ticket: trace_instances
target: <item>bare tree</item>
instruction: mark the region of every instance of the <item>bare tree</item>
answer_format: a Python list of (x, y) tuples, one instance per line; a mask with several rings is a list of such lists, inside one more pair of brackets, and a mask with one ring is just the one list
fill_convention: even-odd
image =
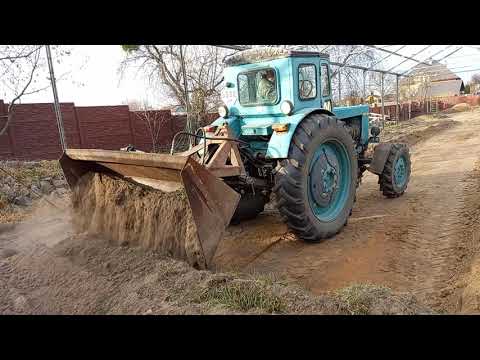
[[(152, 83), (160, 83), (162, 91), (179, 105), (184, 105), (195, 120), (197, 126), (203, 123), (208, 113), (215, 109), (220, 103), (220, 92), (222, 84), (223, 59), (227, 52), (217, 47), (211, 46), (175, 45), (122, 45), (127, 55), (121, 66), (122, 73), (128, 67), (137, 65), (147, 76)], [(185, 65), (186, 77), (186, 83), (182, 70), (183, 63)], [(185, 83), (189, 84), (186, 89)]]
[[(0, 117), (0, 136), (4, 135), (12, 121), (14, 114), (16, 105), (21, 101), (22, 97), (42, 91), (50, 87), (49, 83), (44, 81), (48, 79), (42, 76), (42, 71), (46, 66), (46, 62), (42, 55), (43, 45), (0, 45), (0, 86), (3, 90), (3, 98), (8, 101), (8, 107), (7, 114), (2, 120)], [(62, 49), (58, 46), (51, 47), (55, 52), (57, 58), (64, 55), (70, 54), (69, 50)], [(56, 79), (60, 80), (65, 74)], [(7, 120), (1, 124), (3, 119)], [(10, 100), (6, 98), (10, 96)]]
[[(347, 65), (360, 65), (368, 68), (378, 62), (380, 57), (375, 49), (360, 45), (302, 45), (293, 46), (289, 45), (288, 47), (303, 50), (317, 51), (329, 54), (331, 61), (342, 64), (339, 66), (333, 64), (331, 76), (332, 96), (337, 103), (341, 103), (343, 99), (353, 104), (357, 104), (361, 102), (361, 98), (363, 94), (363, 78), (364, 74), (363, 70), (355, 69)], [(370, 81), (375, 78), (376, 73), (367, 72), (365, 81), (370, 84), (369, 89), (373, 83), (375, 88), (380, 85)]]
[[(179, 105), (187, 106), (200, 125), (208, 112), (215, 109), (220, 103), (220, 92), (222, 85), (223, 60), (226, 54), (231, 54), (231, 50), (224, 50), (214, 46), (183, 46), (189, 89), (185, 89), (182, 72), (181, 45), (122, 45), (127, 55), (122, 65), (121, 70), (137, 64), (153, 83), (161, 83), (163, 91)], [(340, 86), (342, 96), (355, 97), (358, 103), (359, 94), (363, 94), (363, 71), (351, 68), (346, 65), (360, 65), (368, 67), (374, 65), (380, 57), (375, 49), (360, 45), (267, 45), (272, 46), (325, 52), (329, 54), (332, 61), (342, 64), (341, 66), (332, 66), (332, 76), (331, 76), (333, 96), (339, 102), (338, 96)], [(368, 78), (375, 79), (372, 73), (367, 73)], [(376, 87), (381, 87), (375, 81), (371, 82)], [(341, 87), (338, 81), (341, 76)], [(254, 45), (250, 47), (258, 47)]]
[(474, 84), (480, 84), (480, 73), (475, 73), (477, 74), (472, 75), (470, 82)]
[[(146, 126), (151, 139), (152, 146), (151, 151), (155, 153), (161, 150), (160, 138), (161, 132), (165, 129), (165, 125), (169, 117), (162, 116), (161, 112), (154, 110), (149, 104), (147, 100), (144, 100), (135, 111), (135, 115), (142, 121), (144, 122)], [(134, 102), (135, 105), (139, 104), (139, 102)]]
[(141, 111), (143, 108), (143, 104), (141, 101), (135, 100), (127, 100), (122, 102), (122, 105), (126, 105), (128, 106), (130, 111)]
[(0, 136), (5, 133), (12, 120), (15, 106), (22, 96), (36, 92), (29, 89), (33, 82), (37, 82), (38, 73), (37, 71), (39, 64), (41, 46), (16, 46), (8, 45), (0, 47), (0, 81), (5, 92), (3, 96), (7, 96), (6, 90), (13, 94), (13, 97), (9, 100), (7, 113), (5, 123), (0, 128)]

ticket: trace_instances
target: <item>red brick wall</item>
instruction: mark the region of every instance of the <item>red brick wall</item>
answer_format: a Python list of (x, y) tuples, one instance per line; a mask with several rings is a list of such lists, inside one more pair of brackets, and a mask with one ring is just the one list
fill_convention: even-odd
[[(81, 130), (82, 148), (94, 148), (110, 150), (117, 150), (122, 147), (129, 144), (133, 144), (134, 142), (130, 125), (129, 108), (126, 106), (106, 106), (84, 107), (76, 107), (76, 114)], [(69, 143), (67, 147), (72, 147)]]
[[(3, 158), (12, 158), (25, 160), (36, 159), (55, 159), (59, 157), (61, 150), (56, 119), (52, 104), (17, 104), (15, 108), (14, 116), (8, 130), (8, 140), (3, 137), (0, 141), (0, 148), (5, 149), (5, 146), (9, 148), (9, 152), (2, 151), (0, 155)], [(78, 128), (74, 111), (74, 103), (62, 103), (61, 107), (67, 144), (72, 147), (79, 147), (80, 143)]]
[[(135, 112), (130, 112), (128, 106), (109, 106), (77, 107), (72, 103), (62, 103), (61, 108), (67, 144), (68, 148), (95, 148), (115, 150), (130, 144), (143, 151), (152, 151), (151, 138), (145, 123)], [(0, 159), (37, 160), (58, 159), (61, 155), (61, 147), (53, 104), (18, 104), (15, 108), (14, 116), (6, 134), (0, 137)], [(162, 120), (162, 126), (159, 142), (164, 149), (169, 147), (175, 133), (185, 128), (186, 120), (185, 116), (173, 116), (167, 111), (156, 111)], [(0, 99), (0, 115), (7, 113), (7, 105)], [(0, 118), (0, 124), (4, 123), (5, 119)]]
[[(158, 110), (156, 111), (151, 111), (151, 118), (159, 121), (162, 125), (159, 136), (158, 143), (163, 147), (169, 147), (173, 138), (176, 133), (185, 129), (186, 123), (186, 117), (182, 116), (172, 116), (169, 110)], [(145, 118), (142, 112), (130, 112), (130, 116), (132, 121), (135, 139), (134, 143), (137, 148), (143, 151), (152, 151), (152, 143), (151, 136), (146, 123)]]

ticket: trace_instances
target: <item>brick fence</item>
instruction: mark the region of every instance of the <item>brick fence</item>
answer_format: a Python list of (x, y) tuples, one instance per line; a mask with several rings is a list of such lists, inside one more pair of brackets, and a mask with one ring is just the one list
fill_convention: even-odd
[[(398, 119), (401, 121), (409, 119), (409, 111), (411, 118), (430, 112), (431, 104), (428, 102), (413, 101), (409, 103), (403, 103), (399, 105), (399, 115)], [(442, 98), (437, 100), (438, 107), (438, 111), (442, 111), (460, 103), (467, 103), (472, 106), (480, 105), (480, 96), (474, 95), (466, 95), (464, 96), (455, 96)], [(390, 117), (390, 119), (397, 119), (397, 108), (396, 104), (384, 105), (385, 115)], [(369, 112), (381, 114), (382, 110), (381, 106), (377, 106), (375, 107), (371, 107)]]
[[(70, 148), (97, 148), (111, 150), (117, 150), (129, 144), (133, 145), (143, 151), (151, 151), (152, 146), (150, 134), (144, 120), (135, 112), (130, 111), (127, 105), (115, 106), (102, 106), (82, 107), (76, 106), (72, 103), (60, 103), (67, 145)], [(17, 104), (14, 116), (6, 134), (0, 137), (0, 159), (33, 160), (44, 160), (57, 159), (62, 155), (53, 103), (38, 103), (36, 104)], [(169, 110), (157, 110), (157, 115), (163, 125), (160, 133), (159, 144), (165, 146), (169, 145), (175, 133), (185, 128), (186, 120), (185, 116), (172, 116)], [(7, 115), (7, 105), (0, 99), (0, 115)], [(5, 118), (0, 118), (0, 125), (4, 123)]]
[[(143, 151), (151, 151), (152, 147), (150, 135), (145, 122), (137, 112), (130, 111), (127, 105), (113, 106), (101, 106), (79, 107), (72, 103), (60, 103), (61, 108), (67, 144), (68, 148), (97, 148), (111, 150), (117, 150), (129, 144)], [(6, 134), (0, 137), (0, 160), (10, 159), (23, 160), (46, 160), (57, 159), (62, 155), (53, 103), (38, 103), (36, 104), (17, 104), (15, 114)], [(159, 142), (160, 147), (169, 147), (175, 133), (184, 129), (186, 122), (185, 116), (172, 116), (169, 110), (155, 110), (162, 124)], [(438, 104), (439, 110), (443, 110), (459, 103), (466, 102), (472, 105), (480, 105), (480, 96), (459, 96), (441, 99)], [(411, 102), (410, 107), (411, 117), (421, 115), (427, 112), (427, 103)], [(408, 119), (409, 104), (405, 103), (400, 106), (400, 120)], [(396, 119), (397, 105), (387, 105), (385, 109), (385, 114)], [(7, 105), (0, 99), (0, 115), (7, 115)], [(381, 107), (370, 108), (370, 112), (381, 113)], [(216, 118), (218, 114), (211, 114), (205, 121), (209, 122)], [(0, 126), (4, 123), (5, 117), (0, 117)]]

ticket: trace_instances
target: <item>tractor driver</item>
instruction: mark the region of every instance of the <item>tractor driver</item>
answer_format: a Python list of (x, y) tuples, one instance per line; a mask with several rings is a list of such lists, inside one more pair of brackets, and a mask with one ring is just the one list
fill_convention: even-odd
[(276, 93), (275, 78), (275, 74), (273, 70), (267, 70), (265, 74), (263, 74), (258, 86), (257, 93), (257, 98), (262, 102), (273, 103), (277, 97)]

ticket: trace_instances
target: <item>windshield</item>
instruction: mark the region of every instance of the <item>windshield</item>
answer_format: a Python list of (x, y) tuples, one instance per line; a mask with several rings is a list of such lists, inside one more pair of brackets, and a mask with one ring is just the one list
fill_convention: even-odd
[(275, 72), (273, 69), (262, 69), (238, 74), (238, 84), (240, 105), (273, 105), (277, 100), (277, 80)]

